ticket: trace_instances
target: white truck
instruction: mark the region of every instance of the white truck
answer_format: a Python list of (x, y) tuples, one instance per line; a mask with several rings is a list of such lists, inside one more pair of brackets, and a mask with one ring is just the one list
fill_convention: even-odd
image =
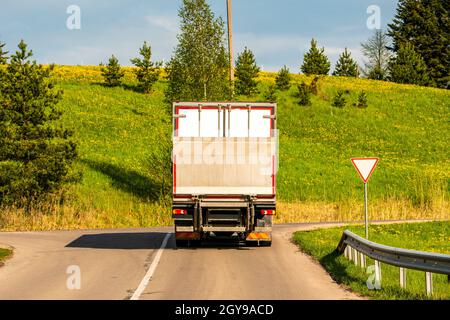
[(173, 106), (173, 217), (175, 221), (175, 229), (177, 246), (185, 246), (207, 239), (231, 239), (247, 243), (252, 242), (269, 247), (272, 243), (272, 219), (276, 212), (276, 176), (278, 165), (277, 104), (268, 103), (250, 103), (246, 102), (220, 103), (176, 102)]

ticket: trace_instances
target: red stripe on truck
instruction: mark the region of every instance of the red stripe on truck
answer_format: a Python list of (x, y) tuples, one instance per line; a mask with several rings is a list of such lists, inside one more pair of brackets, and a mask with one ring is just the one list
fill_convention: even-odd
[(275, 156), (273, 156), (272, 163), (272, 187), (273, 193), (275, 196), (275, 186), (276, 182), (275, 175)]
[(177, 182), (176, 175), (176, 157), (174, 154), (173, 159), (173, 187), (174, 185), (173, 189), (173, 193), (176, 194), (176, 180)]

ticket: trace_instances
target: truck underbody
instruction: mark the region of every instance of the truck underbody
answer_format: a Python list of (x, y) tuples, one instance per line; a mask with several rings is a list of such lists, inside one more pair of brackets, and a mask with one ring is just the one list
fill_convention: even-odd
[(272, 243), (272, 219), (276, 209), (275, 198), (260, 198), (257, 196), (227, 196), (226, 198), (218, 196), (194, 196), (183, 198), (180, 197), (174, 200), (173, 211), (173, 217), (175, 221), (175, 230), (177, 245), (182, 246), (194, 245), (200, 241), (210, 239), (226, 239), (248, 244), (253, 243), (264, 246), (270, 246)]

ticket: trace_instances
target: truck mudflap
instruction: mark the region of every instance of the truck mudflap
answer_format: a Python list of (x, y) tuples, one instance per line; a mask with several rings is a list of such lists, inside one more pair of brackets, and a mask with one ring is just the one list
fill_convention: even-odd
[(252, 232), (247, 235), (246, 241), (253, 242), (259, 242), (264, 241), (262, 242), (272, 241), (272, 233), (270, 232)]
[(175, 237), (177, 241), (182, 240), (188, 241), (193, 240), (201, 240), (201, 234), (197, 232), (178, 232), (178, 230), (175, 234)]

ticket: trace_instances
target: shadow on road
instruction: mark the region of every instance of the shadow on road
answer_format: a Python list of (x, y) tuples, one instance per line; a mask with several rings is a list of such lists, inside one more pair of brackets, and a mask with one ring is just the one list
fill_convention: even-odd
[[(65, 246), (69, 248), (108, 249), (127, 250), (154, 249), (159, 249), (167, 233), (148, 232), (150, 233), (114, 233), (92, 234), (83, 235)], [(185, 247), (177, 247), (173, 235), (167, 243), (165, 249), (180, 250), (204, 250), (208, 249), (223, 250), (251, 250), (251, 246), (245, 245), (236, 241), (210, 239), (199, 242), (194, 242)]]
[[(160, 249), (163, 240), (167, 233), (113, 233), (107, 234), (94, 234), (84, 235), (65, 246), (69, 248), (81, 248), (104, 249), (119, 249), (127, 250), (150, 249)], [(169, 241), (166, 248), (175, 248), (173, 241)]]
[(180, 247), (176, 247), (176, 245), (172, 246), (173, 249), (178, 250), (204, 250), (208, 249), (223, 250), (251, 250), (250, 246), (243, 243), (242, 242), (226, 240), (209, 239), (207, 240), (203, 240), (199, 242), (193, 242), (189, 244), (189, 246)]

